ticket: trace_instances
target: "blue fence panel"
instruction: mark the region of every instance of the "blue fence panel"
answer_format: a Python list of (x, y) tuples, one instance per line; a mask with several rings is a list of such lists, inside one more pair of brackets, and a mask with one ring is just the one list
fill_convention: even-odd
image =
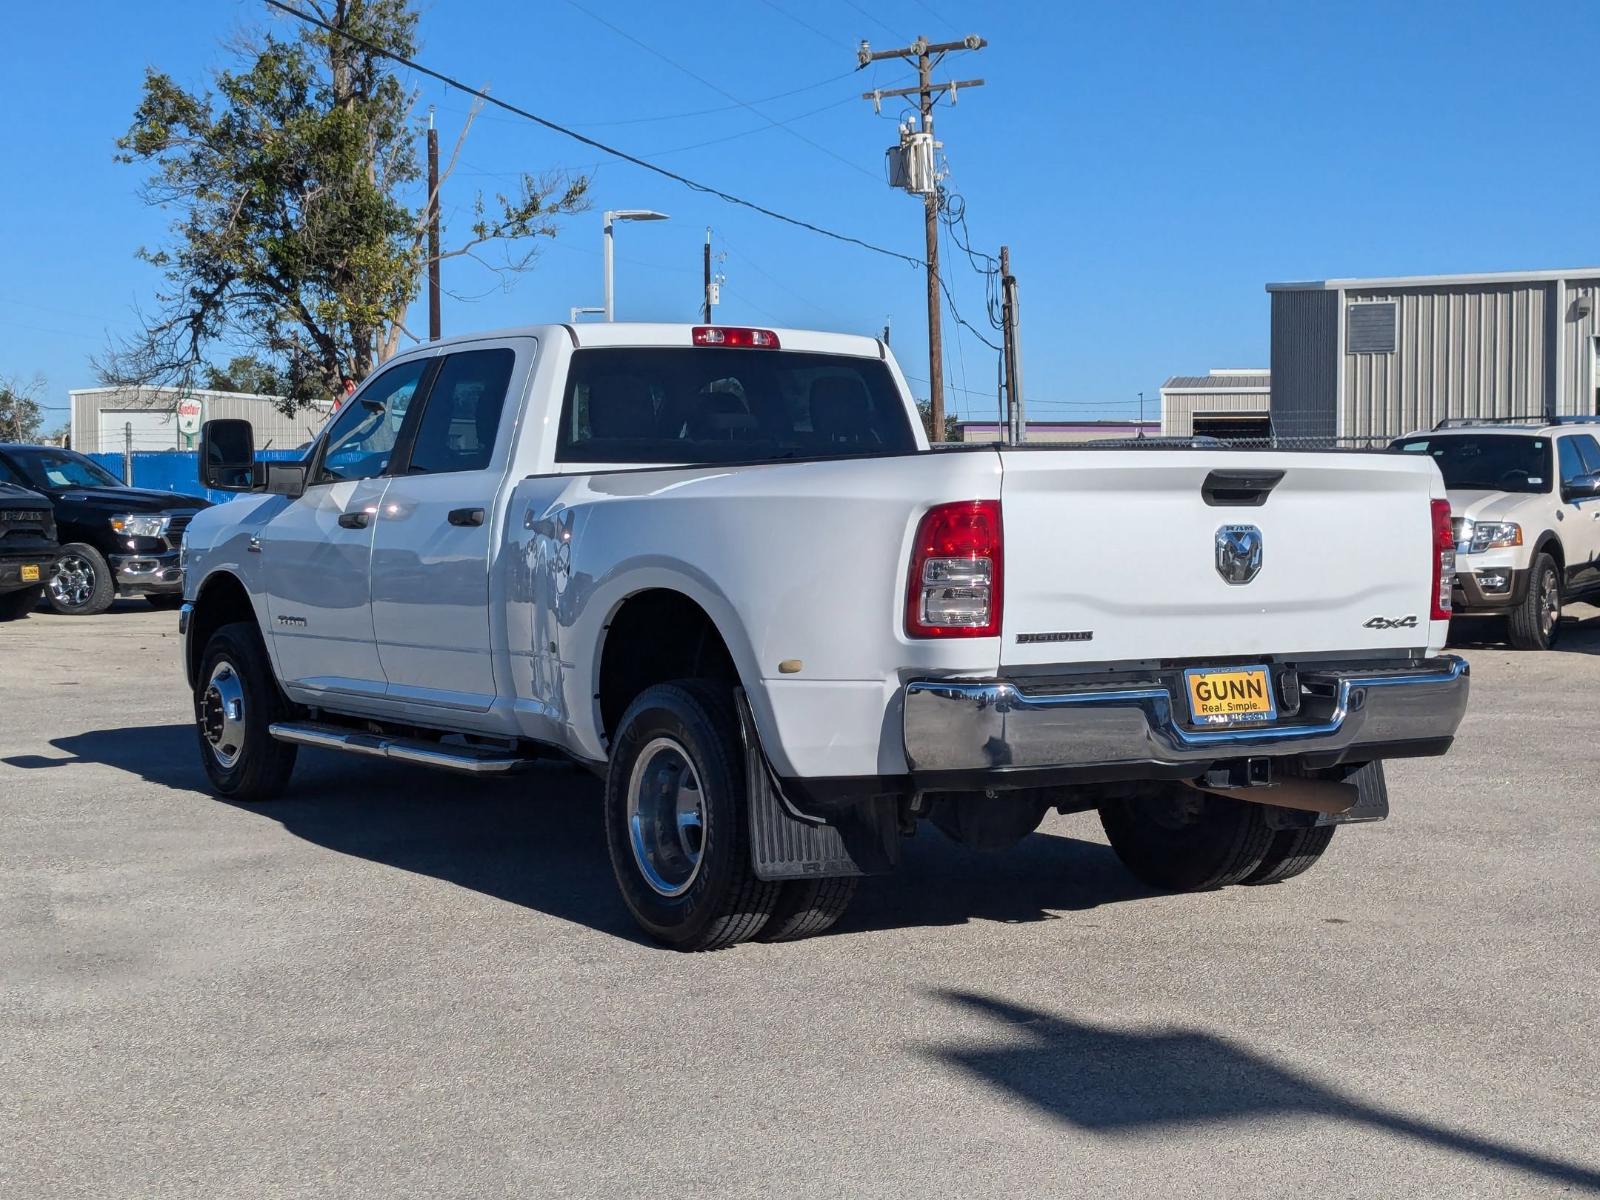
[[(135, 487), (193, 496), (200, 495), (218, 503), (234, 498), (238, 494), (203, 488), (199, 482), (198, 453), (193, 451), (136, 451), (131, 455), (132, 477), (128, 482)], [(121, 453), (89, 453), (89, 457), (119, 479), (123, 477), (124, 457)], [(258, 450), (257, 459), (279, 461), (295, 461), (302, 457), (300, 450)]]

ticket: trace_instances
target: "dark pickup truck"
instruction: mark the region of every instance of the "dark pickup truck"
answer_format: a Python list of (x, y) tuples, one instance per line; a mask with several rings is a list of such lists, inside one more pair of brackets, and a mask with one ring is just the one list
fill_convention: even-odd
[(45, 497), (19, 486), (0, 481), (0, 622), (23, 618), (38, 605), (59, 553), (52, 505)]
[(178, 557), (183, 532), (195, 513), (211, 504), (201, 497), (129, 487), (86, 456), (66, 449), (38, 445), (0, 444), (0, 479), (39, 492), (52, 504), (61, 548), (46, 587), (46, 599), (58, 613), (86, 616), (106, 610), (119, 593), (144, 596), (155, 608), (176, 608), (182, 603), (182, 575)]

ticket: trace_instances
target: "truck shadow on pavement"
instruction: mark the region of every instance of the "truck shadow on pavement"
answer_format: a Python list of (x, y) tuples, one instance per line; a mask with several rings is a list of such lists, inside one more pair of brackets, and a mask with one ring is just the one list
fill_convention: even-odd
[[(600, 783), (584, 771), (552, 764), (506, 780), (481, 781), (329, 752), (302, 751), (287, 796), (270, 804), (229, 806), (242, 814), (278, 821), (288, 833), (335, 851), (433, 877), (630, 940), (642, 940), (615, 890), (599, 811)], [(1053, 919), (1056, 911), (1081, 910), (1153, 895), (1125, 873), (1107, 846), (1050, 834), (1035, 834), (1007, 852), (981, 853), (962, 848), (927, 827), (903, 844), (904, 862), (896, 874), (868, 878), (834, 934), (987, 921), (1010, 923)], [(175, 724), (98, 730), (51, 740), (60, 756), (16, 755), (0, 761), (23, 770), (62, 770), (86, 764), (105, 765), (167, 788), (193, 793), (196, 803), (216, 803), (209, 797), (192, 726)]]
[(1065, 1123), (1097, 1133), (1130, 1135), (1149, 1130), (1287, 1116), (1301, 1116), (1351, 1122), (1427, 1146), (1523, 1171), (1566, 1186), (1600, 1192), (1600, 1168), (1562, 1159), (1434, 1123), (1361, 1100), (1306, 1077), (1213, 1034), (1197, 1030), (1173, 1029), (1133, 1032), (1103, 1028), (1006, 1001), (963, 991), (938, 991), (935, 997), (1017, 1031), (1007, 1045), (976, 1044), (969, 1038), (925, 1052), (936, 1061), (953, 1066)]

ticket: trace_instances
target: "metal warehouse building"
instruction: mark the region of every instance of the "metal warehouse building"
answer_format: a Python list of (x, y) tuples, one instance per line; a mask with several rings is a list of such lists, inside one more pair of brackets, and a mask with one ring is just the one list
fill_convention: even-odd
[(1274, 434), (1287, 438), (1389, 438), (1451, 418), (1575, 415), (1600, 413), (1600, 267), (1518, 273), (1352, 279), (1267, 284), (1271, 302), (1271, 409)]
[(169, 388), (94, 388), (70, 390), (72, 448), (86, 453), (190, 449), (179, 430), (176, 411), (179, 400), (188, 396), (203, 402), (203, 419), (242, 418), (252, 423), (256, 448), (292, 449), (312, 439), (331, 409), (331, 404), (314, 405), (290, 417), (280, 412), (279, 397), (198, 389), (186, 391)]
[(1270, 435), (1271, 374), (1268, 369), (1214, 369), (1204, 376), (1172, 376), (1160, 389), (1161, 434), (1171, 436), (1207, 435), (1227, 439), (1265, 438)]

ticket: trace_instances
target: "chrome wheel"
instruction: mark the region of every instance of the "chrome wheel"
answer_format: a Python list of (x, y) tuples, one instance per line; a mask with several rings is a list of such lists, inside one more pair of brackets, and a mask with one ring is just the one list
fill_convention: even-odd
[(201, 729), (215, 759), (225, 769), (233, 768), (241, 756), (245, 734), (245, 705), (242, 681), (230, 662), (223, 660), (216, 663), (201, 699), (200, 710)]
[(1556, 572), (1553, 568), (1547, 568), (1541, 575), (1539, 587), (1539, 617), (1541, 631), (1546, 641), (1550, 640), (1560, 619), (1561, 608), (1559, 583)]
[(58, 559), (48, 585), (51, 596), (61, 607), (74, 608), (84, 608), (90, 601), (95, 589), (95, 571), (93, 565), (80, 555), (69, 553)]
[(650, 889), (665, 897), (679, 897), (691, 887), (700, 872), (704, 843), (706, 809), (699, 777), (682, 746), (670, 737), (656, 737), (643, 748), (632, 770), (627, 791), (627, 815), (633, 859)]

